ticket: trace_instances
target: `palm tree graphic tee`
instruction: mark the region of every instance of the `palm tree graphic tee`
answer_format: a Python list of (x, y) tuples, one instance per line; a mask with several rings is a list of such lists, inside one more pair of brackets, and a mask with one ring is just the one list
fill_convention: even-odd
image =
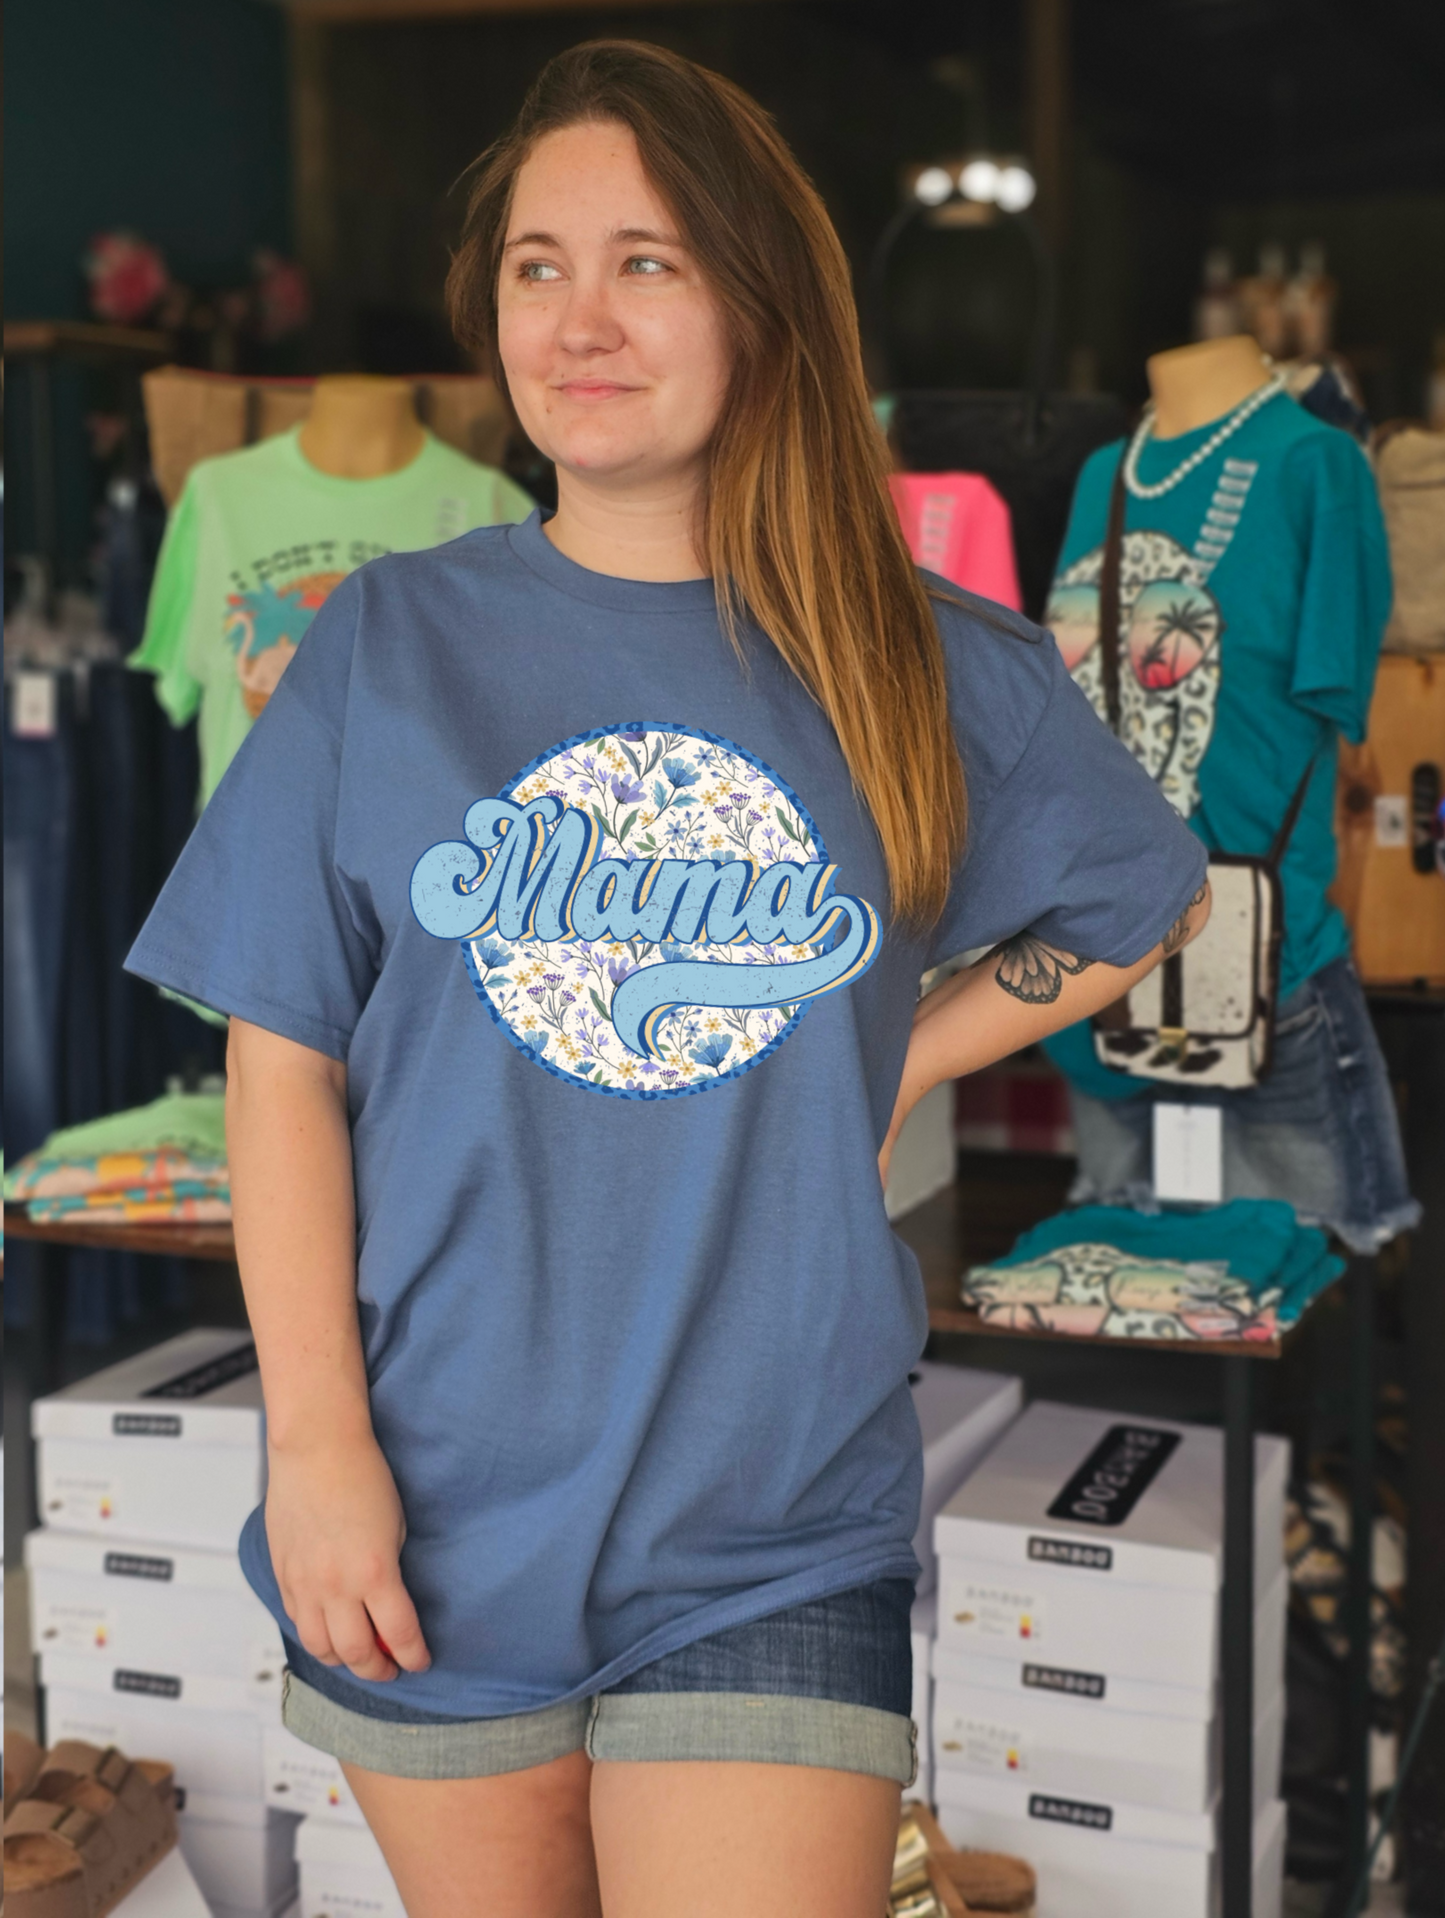
[[(1284, 918), (1280, 997), (1349, 950), (1348, 929), (1326, 892), (1335, 874), (1336, 736), (1362, 741), (1391, 592), (1388, 551), (1373, 473), (1355, 440), (1281, 395), (1266, 404), (1210, 458), (1156, 500), (1127, 495), (1120, 584), (1119, 674), (1122, 739), (1176, 811), (1212, 851), (1261, 855), (1269, 849), (1312, 754), (1319, 755), (1282, 867)], [(1107, 718), (1098, 635), (1100, 574), (1110, 493), (1124, 446), (1117, 443), (1093, 453), (1080, 475), (1046, 617), (1067, 668), (1102, 718)], [(1098, 1065), (1087, 1028), (1074, 1027), (1046, 1042), (1051, 1055), (1085, 1091), (1100, 1097), (1139, 1097), (1147, 1085)], [(1147, 440), (1137, 464), (1140, 482), (1155, 485), (1210, 436), (1218, 421), (1166, 441)]]
[[(220, 783), (125, 963), (132, 972), (346, 1062), (358, 1224), (358, 1302), (375, 1428), (407, 1512), (402, 1568), (435, 1660), (382, 1688), (395, 1702), (461, 1716), (508, 1714), (590, 1694), (698, 1636), (877, 1577), (912, 1576), (922, 1460), (907, 1376), (927, 1333), (917, 1261), (888, 1226), (875, 1159), (891, 1117), (922, 972), (940, 959), (1033, 929), (1065, 951), (1123, 964), (1151, 949), (1199, 886), (1205, 855), (1132, 755), (1100, 725), (1052, 644), (1019, 616), (960, 594), (938, 607), (956, 733), (970, 785), (970, 836), (940, 923), (922, 934), (892, 920), (882, 848), (825, 716), (761, 634), (744, 631), (741, 657), (720, 629), (712, 582), (642, 583), (591, 573), (559, 554), (538, 518), (372, 561), (338, 585)], [(247, 1577), (288, 1633), (258, 1508), (241, 1539)]]

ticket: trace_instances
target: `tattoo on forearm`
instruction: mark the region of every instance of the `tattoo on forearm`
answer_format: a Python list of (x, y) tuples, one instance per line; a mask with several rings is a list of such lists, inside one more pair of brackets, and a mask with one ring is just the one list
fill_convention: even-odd
[(1063, 975), (1077, 976), (1096, 962), (1088, 958), (1081, 959), (1048, 946), (1034, 935), (1024, 932), (994, 948), (987, 957), (998, 962), (994, 977), (1003, 990), (1027, 1004), (1052, 1004), (1062, 991)]
[(1170, 956), (1186, 942), (1190, 916), (1194, 909), (1201, 904), (1205, 896), (1207, 886), (1201, 886), (1191, 900), (1188, 906), (1165, 933), (1161, 942), (1165, 957)]

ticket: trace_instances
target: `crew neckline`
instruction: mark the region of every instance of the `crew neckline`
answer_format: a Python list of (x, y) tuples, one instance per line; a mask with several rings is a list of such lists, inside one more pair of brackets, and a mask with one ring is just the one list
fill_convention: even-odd
[(544, 532), (544, 520), (553, 516), (539, 506), (526, 520), (508, 527), (506, 536), (514, 554), (523, 565), (549, 585), (575, 599), (621, 611), (670, 614), (692, 611), (716, 611), (715, 589), (711, 577), (679, 581), (644, 581), (600, 573), (580, 565), (557, 549)]
[(308, 459), (300, 445), (301, 423), (287, 430), (285, 436), (292, 461), (305, 481), (317, 488), (352, 497), (362, 490), (370, 492), (415, 484), (439, 443), (429, 428), (423, 426), (424, 439), (419, 451), (403, 466), (387, 473), (365, 478), (355, 478), (328, 473), (315, 465)]

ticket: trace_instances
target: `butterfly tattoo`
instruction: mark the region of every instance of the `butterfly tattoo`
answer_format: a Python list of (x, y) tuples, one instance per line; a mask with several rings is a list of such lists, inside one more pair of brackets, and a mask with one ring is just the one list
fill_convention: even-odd
[(994, 948), (987, 960), (998, 960), (994, 978), (1002, 989), (1026, 1004), (1052, 1004), (1062, 991), (1063, 975), (1076, 976), (1096, 962), (1057, 951), (1032, 934), (1024, 932)]
[(1190, 913), (1203, 901), (1208, 885), (1200, 887), (1189, 903), (1185, 910), (1164, 934), (1162, 942), (1163, 951), (1166, 957), (1170, 956), (1186, 942)]

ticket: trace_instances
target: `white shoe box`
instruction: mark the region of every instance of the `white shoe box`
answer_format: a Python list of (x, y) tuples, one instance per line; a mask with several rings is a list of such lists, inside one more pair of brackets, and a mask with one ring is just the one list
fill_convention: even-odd
[[(1218, 1692), (1147, 1683), (1098, 1671), (1075, 1671), (1034, 1661), (997, 1659), (950, 1651), (938, 1644), (933, 1655), (934, 1776), (947, 1772), (1016, 1779), (1036, 1788), (1075, 1797), (1100, 1796), (1182, 1813), (1203, 1812), (1215, 1801), (1223, 1772)], [(1284, 1720), (1283, 1675), (1288, 1574), (1282, 1571), (1267, 1601), (1255, 1612), (1255, 1810), (1261, 1810), (1278, 1792)]]
[(265, 1494), (261, 1391), (252, 1339), (244, 1330), (196, 1329), (135, 1356), (32, 1404), (32, 1430), (37, 1442), (40, 1515), (44, 1524), (70, 1531), (234, 1552), (244, 1520)]
[(294, 1852), (297, 1820), (256, 1801), (188, 1793), (180, 1810), (178, 1824), (180, 1847), (208, 1903), (256, 1912), (268, 1911), (296, 1897), (297, 1875)]
[(174, 1765), (177, 1785), (190, 1793), (264, 1803), (263, 1734), (265, 1727), (279, 1722), (280, 1668), (267, 1684), (213, 1676), (131, 1670), (85, 1656), (46, 1652), (40, 1659), (40, 1682), (46, 1693), (46, 1726), (49, 1743), (72, 1736), (103, 1745), (113, 1743), (132, 1756), (161, 1758)]
[[(1223, 1446), (1219, 1430), (1035, 1402), (1016, 1420), (934, 1522), (940, 1566), (939, 1646), (996, 1657), (1025, 1653), (1049, 1665), (1210, 1691), (1217, 1677), (1219, 1595), (1222, 1578)], [(1261, 1603), (1283, 1567), (1283, 1502), (1290, 1447), (1282, 1438), (1256, 1437), (1255, 1603)], [(1128, 1460), (1147, 1460), (1145, 1471), (1135, 1473)]]
[[(956, 1846), (999, 1850), (1026, 1858), (1038, 1874), (1036, 1918), (1222, 1918), (1215, 1817), (1172, 1813), (1106, 1800), (1097, 1793), (1085, 1798), (1039, 1792), (1017, 1782), (938, 1773), (938, 1819), (945, 1836)], [(1280, 1918), (1285, 1828), (1285, 1805), (1273, 1799), (1255, 1819), (1252, 1918)]]
[(934, 1591), (937, 1580), (932, 1534), (935, 1517), (1023, 1408), (1023, 1386), (1018, 1377), (920, 1360), (910, 1376), (923, 1445), (923, 1488), (914, 1550), (923, 1568), (915, 1591), (919, 1597)]
[(309, 1817), (358, 1826), (366, 1824), (336, 1757), (305, 1744), (283, 1725), (266, 1726), (263, 1739), (265, 1800), (269, 1806)]
[(52, 1652), (95, 1657), (107, 1665), (152, 1671), (173, 1669), (251, 1680), (279, 1672), (285, 1656), (277, 1625), (246, 1582), (235, 1552), (214, 1552), (135, 1541), (99, 1539), (43, 1527), (25, 1538), (25, 1558), (29, 1573), (32, 1650), (38, 1655)]
[(406, 1918), (405, 1909), (379, 1847), (370, 1830), (307, 1817), (297, 1831), (296, 1850), (301, 1886), (301, 1918)]
[(928, 1803), (932, 1802), (933, 1741), (932, 1726), (932, 1701), (934, 1686), (932, 1671), (937, 1602), (936, 1595), (931, 1594), (915, 1600), (911, 1621), (912, 1665), (912, 1717), (915, 1728), (918, 1774), (910, 1793)]
[(112, 1918), (215, 1918), (212, 1909), (200, 1890), (182, 1853), (174, 1848), (113, 1909)]

